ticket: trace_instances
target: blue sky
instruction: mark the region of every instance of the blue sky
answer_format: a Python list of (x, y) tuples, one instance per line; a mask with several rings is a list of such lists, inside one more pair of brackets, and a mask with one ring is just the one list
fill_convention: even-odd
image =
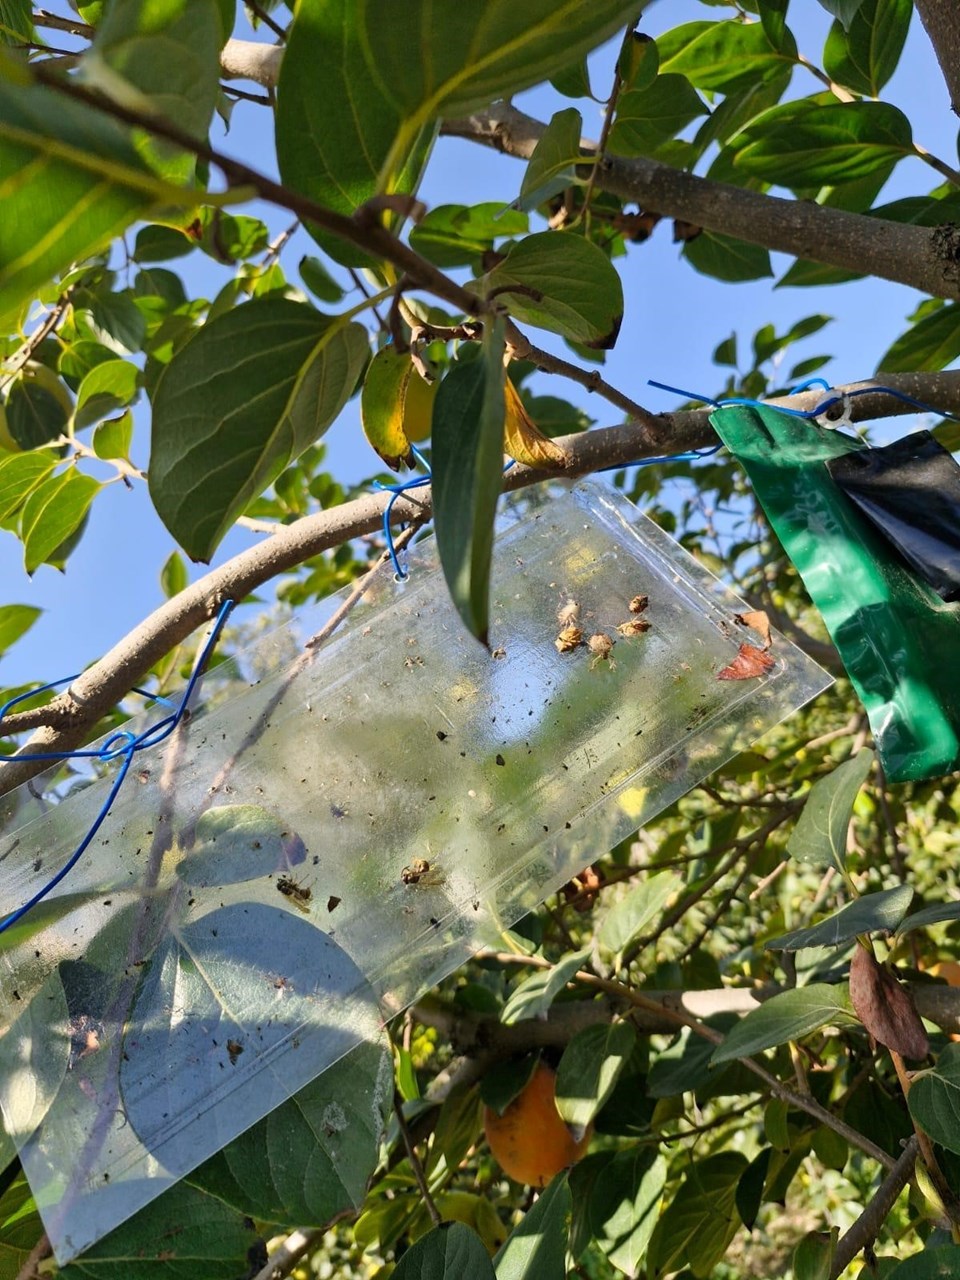
[[(666, 219), (646, 244), (631, 247), (623, 272), (627, 311), (617, 348), (608, 356), (605, 377), (655, 412), (676, 407), (676, 399), (646, 386), (647, 378), (710, 393), (722, 383), (722, 374), (710, 361), (715, 346), (735, 330), (745, 346), (755, 330), (769, 321), (781, 332), (805, 316), (820, 312), (836, 317), (830, 326), (790, 351), (790, 361), (830, 351), (836, 357), (823, 374), (838, 383), (870, 375), (879, 356), (902, 331), (921, 295), (902, 286), (867, 280), (830, 289), (773, 289), (790, 260), (774, 258), (775, 278), (731, 286), (697, 274), (681, 260)], [(30, 580), (23, 571), (21, 545), (10, 533), (0, 536), (0, 601), (39, 605), (45, 611), (31, 632), (0, 662), (0, 685), (67, 676), (100, 656), (163, 600), (158, 573), (172, 546), (141, 485), (132, 492), (115, 483), (96, 500), (88, 527), (64, 574), (44, 566)], [(902, 107), (913, 121), (915, 140), (949, 162), (956, 163), (956, 122), (925, 34), (915, 14), (905, 56), (884, 97)], [(440, 139), (420, 194), (429, 206), (451, 202), (512, 201), (519, 191), (523, 164), (466, 142)], [(216, 121), (213, 143), (262, 169), (275, 172), (271, 113), (255, 104), (239, 103), (228, 135)], [(338, 479), (355, 482), (379, 469), (360, 431), (357, 401), (352, 401), (328, 434), (330, 469)], [(652, 35), (685, 21), (721, 16), (722, 10), (687, 0), (660, 1), (651, 6), (641, 29)], [(794, 0), (790, 19), (801, 49), (818, 62), (829, 16), (809, 0)], [(940, 179), (932, 170), (912, 159), (899, 165), (881, 198), (929, 191)], [(196, 253), (172, 266), (185, 266), (188, 293), (209, 296), (226, 277), (211, 261)], [(602, 426), (618, 421), (618, 413), (573, 385), (540, 376), (539, 389), (583, 404)], [(571, 103), (548, 89), (522, 94), (516, 104), (542, 120)], [(598, 97), (608, 93), (616, 49), (608, 46), (592, 59), (592, 82)], [(294, 279), (301, 255), (319, 251), (301, 232), (288, 246), (283, 259), (289, 278)], [(228, 535), (214, 560), (219, 564), (257, 539), (240, 529)], [(255, 205), (239, 210), (260, 215), (276, 235), (290, 223), (288, 212)], [(584, 100), (584, 133), (597, 137), (602, 121), (602, 106)], [(146, 467), (149, 445), (142, 406), (133, 460)], [(792, 96), (818, 91), (812, 76), (795, 73)], [(550, 339), (535, 333), (535, 340), (550, 347)]]

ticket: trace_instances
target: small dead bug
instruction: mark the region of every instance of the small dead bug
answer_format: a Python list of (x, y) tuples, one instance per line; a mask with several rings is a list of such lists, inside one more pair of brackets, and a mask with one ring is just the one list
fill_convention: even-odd
[(631, 613), (641, 613), (648, 607), (649, 599), (647, 595), (643, 594), (639, 594), (632, 598), (627, 607)]
[(580, 606), (578, 602), (568, 598), (559, 608), (557, 614), (557, 620), (560, 627), (563, 628), (570, 626), (578, 621), (580, 613)]
[(599, 632), (589, 637), (587, 644), (590, 651), (594, 656), (594, 663), (607, 660), (614, 646), (614, 641), (605, 633)]
[(634, 618), (617, 625), (616, 630), (621, 637), (630, 637), (639, 635), (650, 629), (651, 625), (649, 622), (639, 618)]
[(430, 885), (435, 886), (443, 884), (445, 878), (442, 872), (425, 859), (415, 857), (409, 865), (404, 867), (401, 872), (401, 882), (406, 885)]
[(297, 881), (286, 875), (282, 875), (277, 879), (276, 886), (281, 894), (290, 898), (303, 910), (309, 910), (307, 905), (312, 897), (312, 890), (308, 887), (300, 885)]
[(583, 632), (577, 625), (568, 625), (561, 630), (554, 643), (557, 650), (560, 654), (576, 650), (583, 642)]

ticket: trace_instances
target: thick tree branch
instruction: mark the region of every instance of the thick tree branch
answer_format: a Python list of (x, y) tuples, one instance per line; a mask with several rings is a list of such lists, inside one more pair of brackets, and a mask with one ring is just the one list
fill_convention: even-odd
[[(705, 179), (650, 159), (603, 157), (599, 163), (595, 185), (645, 209), (691, 222), (707, 229), (800, 258), (904, 284), (935, 296), (960, 300), (960, 237), (945, 233), (943, 228), (924, 228), (830, 208), (807, 201), (785, 199)], [(502, 103), (467, 118), (444, 122), (443, 133), (485, 144), (518, 158), (529, 159), (546, 126), (510, 105)], [(581, 145), (588, 154), (595, 151), (595, 143), (583, 139)]]
[(953, 112), (960, 116), (960, 21), (955, 0), (915, 0), (915, 6), (930, 40), (937, 58), (949, 93)]
[[(709, 180), (650, 159), (603, 156), (596, 167), (594, 186), (655, 212), (700, 225), (704, 228), (800, 258), (901, 283), (935, 296), (960, 300), (960, 238), (939, 228), (918, 227), (822, 206), (813, 202), (781, 198)], [(444, 123), (441, 132), (487, 145), (521, 159), (529, 159), (546, 126), (508, 104), (498, 104), (484, 112)], [(952, 0), (917, 0), (941, 61), (952, 70), (951, 91), (956, 109), (960, 64), (960, 27)], [(223, 49), (222, 64), (226, 77), (246, 77), (266, 86), (276, 85), (283, 51), (273, 46), (233, 40)], [(596, 143), (584, 138), (582, 145), (588, 155), (596, 153)]]
[[(70, 750), (81, 742), (90, 726), (126, 695), (152, 665), (214, 615), (224, 599), (241, 599), (269, 580), (321, 552), (378, 529), (389, 494), (372, 494), (282, 527), (263, 542), (231, 559), (161, 606), (78, 678), (69, 690), (40, 711), (5, 721), (5, 731), (44, 725), (25, 747), (32, 752)], [(707, 420), (708, 410), (671, 413), (643, 424), (631, 422), (566, 437), (559, 441), (571, 459), (565, 477), (585, 474), (649, 457), (703, 447), (717, 441)], [(934, 374), (879, 374), (878, 383), (854, 383), (841, 390), (880, 384), (892, 387), (949, 412), (960, 413), (960, 370)], [(910, 407), (879, 391), (849, 401), (855, 421), (914, 412)], [(424, 518), (432, 512), (431, 490), (427, 485), (412, 498), (402, 497), (393, 506), (393, 521), (398, 524)], [(41, 772), (42, 766), (27, 761), (8, 763), (0, 773), (0, 795)], [(517, 464), (505, 475), (504, 490), (513, 491), (550, 478), (547, 473)], [(773, 402), (810, 411), (820, 402), (821, 392), (812, 391)]]

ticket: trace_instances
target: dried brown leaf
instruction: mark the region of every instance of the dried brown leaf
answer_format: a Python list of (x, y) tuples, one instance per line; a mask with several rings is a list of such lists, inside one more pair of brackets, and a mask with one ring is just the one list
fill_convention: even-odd
[(568, 465), (569, 456), (565, 450), (540, 432), (527, 413), (519, 394), (508, 376), (505, 381), (504, 451), (516, 461), (535, 468), (562, 469)]
[(764, 650), (771, 646), (771, 630), (769, 618), (765, 611), (757, 610), (734, 615), (736, 622), (740, 625), (754, 630), (762, 638)]
[(724, 680), (740, 680), (756, 678), (764, 674), (774, 666), (774, 659), (766, 651), (748, 643), (742, 643), (739, 648), (736, 658), (725, 668), (717, 674), (717, 679)]
[(893, 972), (878, 963), (870, 950), (858, 944), (850, 966), (850, 998), (857, 1015), (874, 1040), (906, 1058), (915, 1060), (925, 1058), (929, 1051), (928, 1037), (908, 991), (901, 985)]

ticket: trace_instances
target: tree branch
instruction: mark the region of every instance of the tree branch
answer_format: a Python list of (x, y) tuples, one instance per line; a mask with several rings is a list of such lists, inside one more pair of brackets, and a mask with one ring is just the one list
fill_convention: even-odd
[(861, 1250), (870, 1245), (878, 1236), (900, 1193), (911, 1179), (918, 1152), (918, 1139), (914, 1134), (906, 1143), (902, 1153), (863, 1212), (846, 1234), (839, 1240), (830, 1273), (831, 1280), (836, 1280)]
[[(803, 259), (902, 283), (934, 296), (960, 300), (960, 244), (937, 228), (923, 228), (822, 206), (810, 201), (792, 200), (712, 181), (650, 159), (602, 156), (595, 167), (595, 186), (651, 211), (689, 221), (707, 229)], [(529, 159), (546, 126), (507, 103), (463, 119), (444, 121), (441, 133), (481, 143), (521, 159)], [(960, 29), (952, 0), (918, 0), (917, 6), (931, 36), (950, 88), (955, 111), (960, 100)], [(230, 40), (220, 59), (226, 77), (245, 77), (272, 88), (277, 82), (283, 50), (254, 42)], [(588, 156), (596, 156), (598, 144), (586, 138), (580, 142)]]
[[(78, 744), (92, 725), (126, 695), (152, 665), (214, 615), (225, 599), (242, 599), (262, 584), (317, 554), (378, 529), (390, 494), (375, 493), (283, 526), (262, 543), (239, 554), (200, 579), (155, 611), (77, 679), (70, 689), (39, 710), (6, 718), (3, 731), (12, 732), (43, 726), (23, 749), (33, 752), (70, 750)], [(649, 457), (703, 447), (716, 442), (706, 410), (661, 415), (649, 424), (628, 423), (564, 437), (558, 441), (570, 459), (564, 477), (582, 475)], [(950, 412), (960, 413), (960, 370), (933, 374), (880, 374), (878, 379), (842, 386), (840, 391), (883, 384)], [(858, 396), (849, 403), (855, 422), (916, 411), (880, 391)], [(397, 525), (426, 517), (432, 512), (432, 491), (425, 485), (414, 499), (402, 497), (395, 502), (391, 518)], [(43, 770), (39, 763), (13, 761), (0, 772), (0, 796)], [(515, 463), (504, 479), (504, 490), (513, 491), (550, 478), (549, 473)], [(815, 407), (823, 393), (810, 391), (770, 402), (807, 411)]]
[(960, 22), (954, 0), (915, 0), (915, 6), (935, 52), (949, 93), (953, 112), (960, 116)]
[[(643, 209), (689, 221), (707, 229), (803, 259), (902, 283), (934, 296), (960, 300), (960, 247), (939, 228), (923, 228), (818, 205), (814, 202), (786, 199), (706, 179), (646, 158), (604, 157), (598, 163), (596, 185), (602, 190), (640, 204)], [(441, 132), (481, 143), (521, 159), (529, 159), (546, 126), (508, 104), (498, 105), (463, 119), (445, 121)], [(596, 144), (586, 138), (580, 142), (588, 156), (596, 151)]]

